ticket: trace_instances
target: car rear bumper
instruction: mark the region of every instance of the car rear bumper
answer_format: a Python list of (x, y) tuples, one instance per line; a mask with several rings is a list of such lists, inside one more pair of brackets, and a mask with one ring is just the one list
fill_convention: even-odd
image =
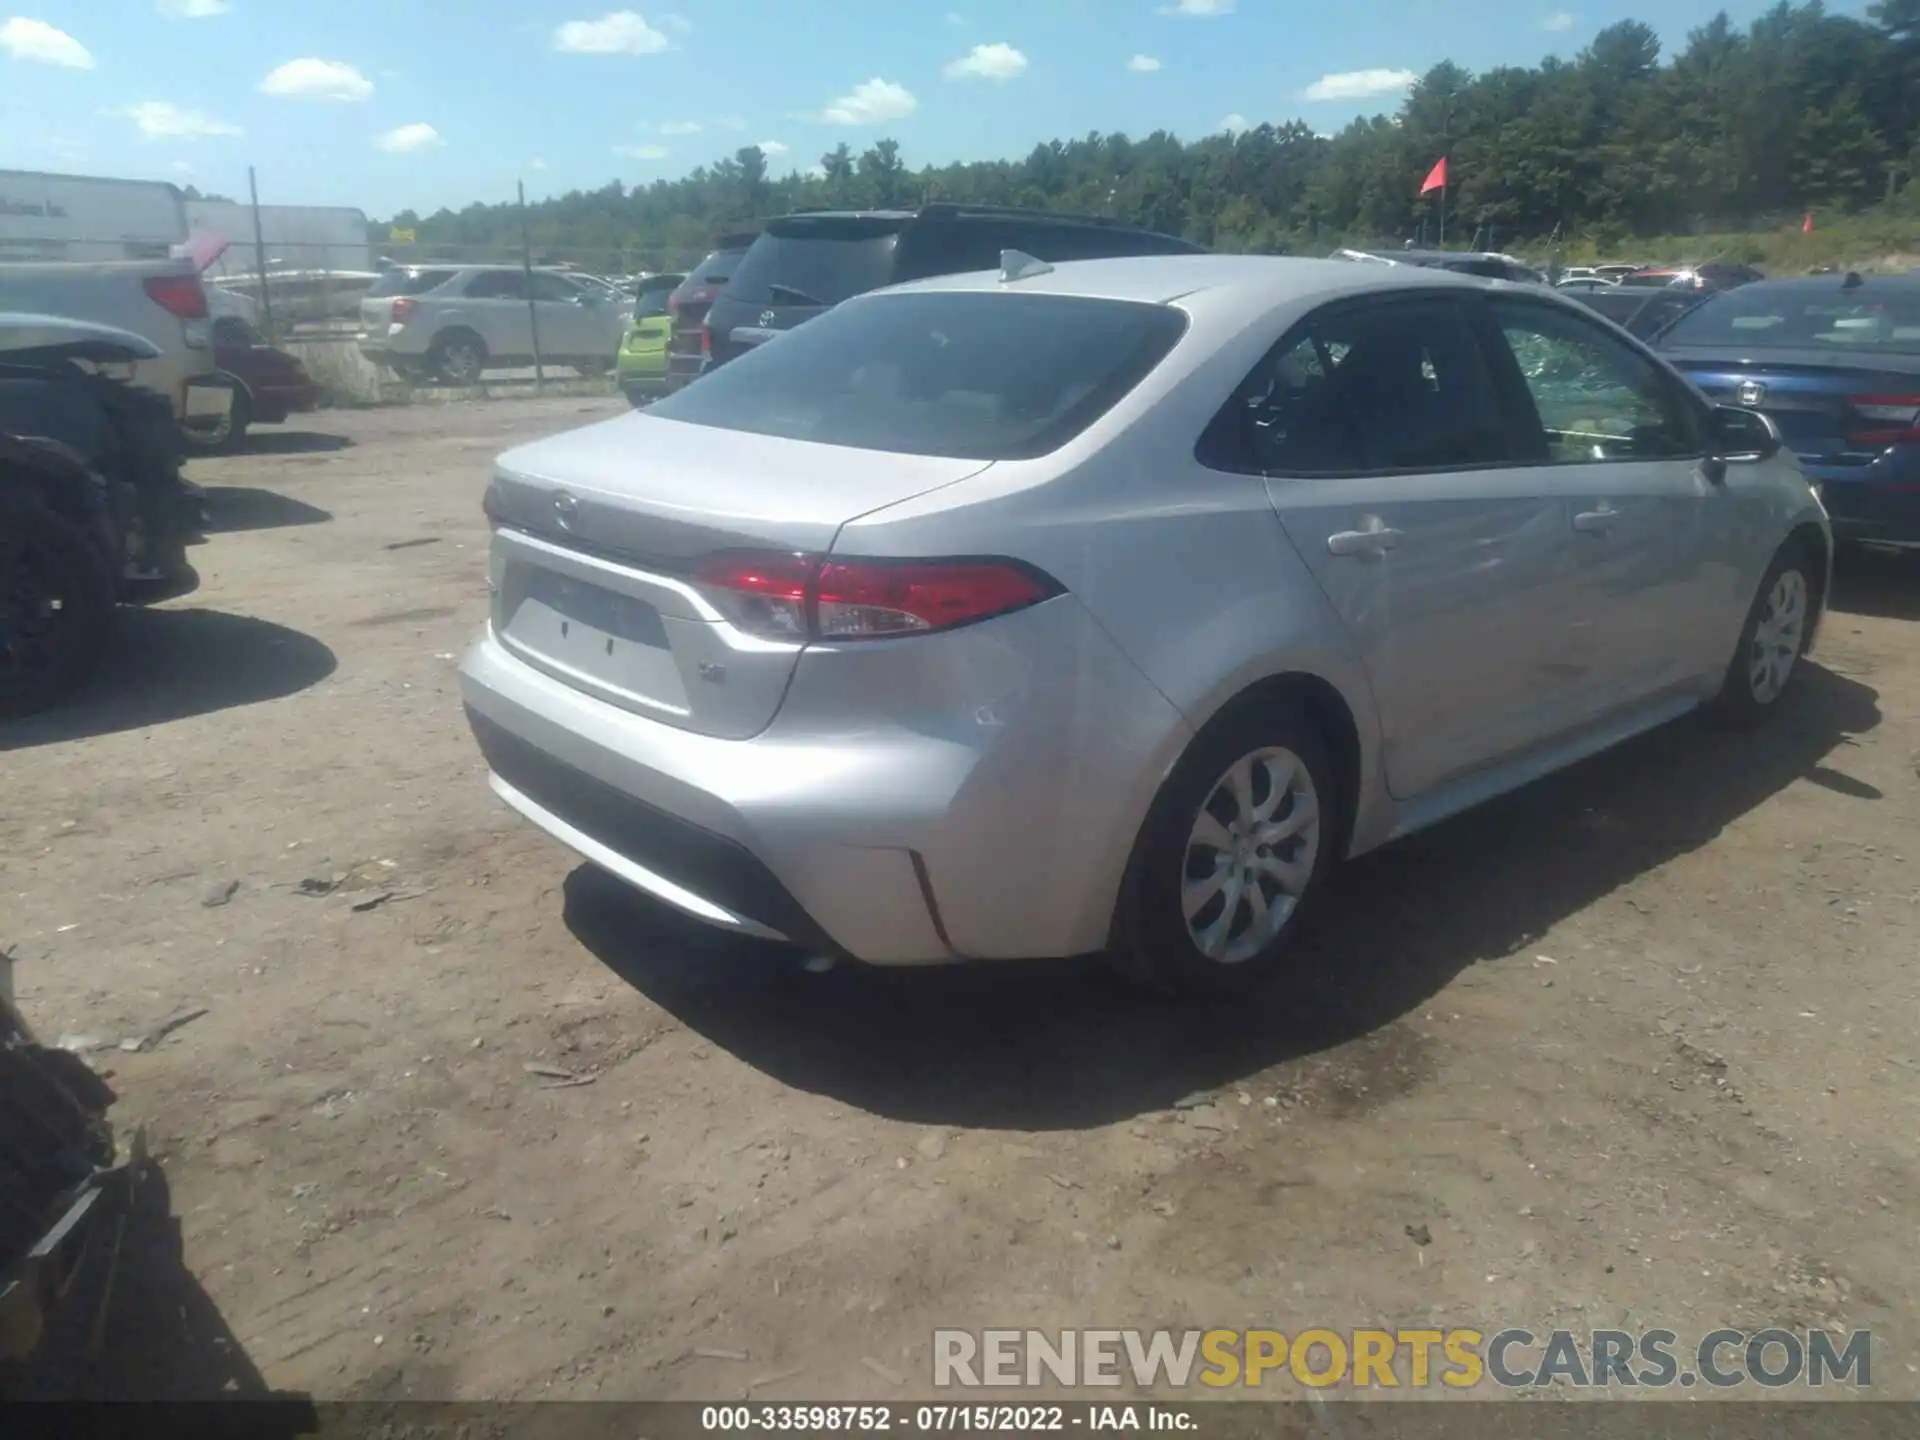
[(1908, 463), (1893, 466), (1883, 461), (1867, 467), (1819, 466), (1802, 462), (1809, 479), (1818, 485), (1835, 539), (1920, 545), (1920, 450), (1911, 457), (1896, 456)]
[(316, 383), (288, 386), (260, 386), (252, 389), (255, 419), (265, 423), (279, 423), (292, 414), (309, 412), (317, 408), (321, 394), (321, 387)]
[(516, 659), (488, 631), (462, 664), (462, 694), (500, 797), (558, 839), (636, 888), (711, 925), (884, 965), (1073, 955), (1103, 948), (1132, 841), (1165, 767), (1185, 742), (1185, 722), (1069, 596), (946, 635), (807, 651), (769, 729), (749, 741), (719, 740), (645, 718), (592, 697)]

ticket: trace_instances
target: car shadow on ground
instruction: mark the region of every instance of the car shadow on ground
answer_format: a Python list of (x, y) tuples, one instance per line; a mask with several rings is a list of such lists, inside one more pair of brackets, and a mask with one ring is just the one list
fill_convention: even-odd
[(255, 456), (311, 454), (337, 451), (353, 447), (356, 443), (350, 436), (321, 432), (253, 428), (229, 452), (236, 455)]
[(206, 534), (225, 534), (328, 522), (334, 519), (330, 512), (271, 491), (248, 487), (226, 486), (204, 486), (202, 490), (207, 515)]
[(337, 658), (325, 644), (307, 634), (263, 620), (208, 609), (123, 610), (101, 666), (89, 685), (66, 704), (36, 716), (0, 724), (0, 753), (150, 726), (287, 696), (314, 685), (335, 671)]
[(160, 1163), (150, 1158), (141, 1166), (121, 1239), (118, 1272), (99, 1348), (81, 1379), (79, 1399), (93, 1401), (249, 1400), (247, 1433), (269, 1439), (317, 1432), (317, 1418), (306, 1396), (273, 1391), (219, 1309), (186, 1264), (178, 1218), (174, 1217), (166, 1176)]
[(1920, 620), (1920, 556), (1910, 552), (1879, 550), (1856, 546), (1843, 549), (1834, 562), (1832, 610), (1837, 613), (1901, 620)]
[(1034, 1130), (1086, 1127), (1116, 1121), (1366, 1035), (1422, 1005), (1468, 966), (1505, 959), (1557, 923), (1649, 870), (1713, 840), (1723, 828), (1798, 779), (1821, 784), (1865, 804), (1881, 794), (1826, 763), (1838, 745), (1880, 723), (1874, 690), (1810, 663), (1789, 708), (1758, 731), (1729, 735), (1690, 718), (1362, 859), (1340, 871), (1286, 979), (1233, 1004), (1175, 1003), (1124, 992), (1088, 961), (894, 971), (844, 966), (823, 977), (800, 974), (788, 948), (734, 939), (685, 919), (584, 865), (566, 883), (566, 922), (577, 938), (617, 974), (699, 1034), (781, 1081), (905, 1121)]

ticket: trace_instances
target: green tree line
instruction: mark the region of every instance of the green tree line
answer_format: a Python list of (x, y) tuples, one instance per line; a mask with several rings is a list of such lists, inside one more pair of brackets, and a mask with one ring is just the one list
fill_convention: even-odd
[[(766, 154), (751, 145), (677, 179), (572, 192), (527, 206), (533, 244), (550, 253), (609, 255), (655, 269), (686, 265), (721, 231), (799, 209), (908, 206), (939, 200), (1096, 213), (1233, 251), (1322, 251), (1342, 238), (1433, 235), (1434, 202), (1415, 193), (1436, 159), (1449, 159), (1448, 235), (1513, 246), (1559, 234), (1605, 245), (1637, 236), (1767, 228), (1811, 210), (1829, 215), (1873, 208), (1920, 216), (1920, 14), (1920, 0), (1877, 0), (1861, 19), (1783, 0), (1742, 31), (1721, 12), (1664, 62), (1656, 32), (1635, 20), (1607, 26), (1575, 57), (1472, 74), (1449, 61), (1435, 65), (1413, 85), (1396, 113), (1359, 119), (1329, 136), (1296, 119), (1185, 142), (1163, 129), (1136, 139), (1117, 132), (1038, 144), (1025, 158), (911, 168), (892, 138), (857, 153), (844, 143), (820, 157), (816, 168), (775, 175)], [(521, 231), (517, 206), (476, 204), (423, 217), (409, 210), (392, 219), (426, 246), (517, 246)]]

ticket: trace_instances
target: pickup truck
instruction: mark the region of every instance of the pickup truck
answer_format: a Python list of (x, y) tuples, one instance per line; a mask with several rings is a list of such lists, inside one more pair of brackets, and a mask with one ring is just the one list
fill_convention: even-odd
[(58, 316), (130, 332), (153, 343), (160, 355), (138, 364), (134, 385), (165, 395), (177, 423), (186, 431), (216, 428), (226, 420), (233, 402), (233, 389), (217, 376), (207, 296), (201, 280), (201, 262), (190, 254), (164, 260), (0, 263), (0, 312)]

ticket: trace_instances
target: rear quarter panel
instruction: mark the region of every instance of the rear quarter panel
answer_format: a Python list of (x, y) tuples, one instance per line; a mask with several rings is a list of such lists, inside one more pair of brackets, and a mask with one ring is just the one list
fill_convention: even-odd
[(144, 290), (144, 281), (151, 276), (194, 273), (191, 265), (183, 261), (0, 264), (0, 308), (65, 316), (124, 329), (149, 339), (163, 352), (159, 358), (138, 363), (135, 383), (166, 395), (177, 417), (183, 415), (187, 382), (214, 373), (215, 363), (211, 346), (190, 347), (186, 342), (186, 323), (154, 302)]
[[(1375, 784), (1376, 721), (1371, 691), (1353, 643), (1281, 528), (1259, 476), (1219, 473), (1200, 466), (1192, 454), (1202, 431), (1253, 365), (1308, 306), (1299, 304), (1255, 318), (1222, 341), (1218, 328), (1204, 344), (1191, 333), (1137, 390), (1066, 448), (1040, 460), (998, 463), (970, 479), (853, 520), (836, 537), (835, 553), (877, 555), (1014, 555), (1059, 579), (1182, 718), (1144, 765), (1122, 846), (1127, 851), (1154, 795), (1195, 733), (1252, 684), (1277, 676), (1302, 673), (1327, 682), (1346, 702), (1361, 741), (1354, 839), (1383, 833), (1389, 822)], [(1071, 675), (1072, 656), (1061, 656), (1061, 683)]]

